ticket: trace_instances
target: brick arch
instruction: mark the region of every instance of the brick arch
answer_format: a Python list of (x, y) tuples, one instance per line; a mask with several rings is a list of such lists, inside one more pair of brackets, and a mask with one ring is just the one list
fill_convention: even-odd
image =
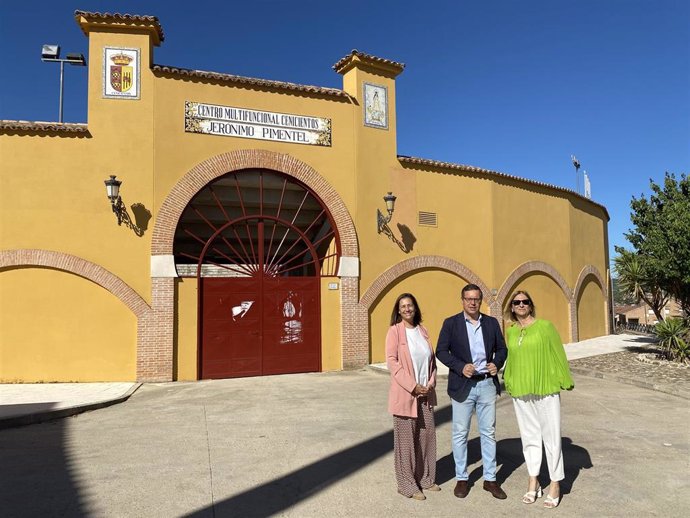
[(602, 294), (606, 298), (607, 293), (606, 284), (601, 274), (595, 266), (591, 265), (586, 265), (579, 273), (577, 281), (573, 290), (572, 296), (573, 300), (577, 300), (580, 294), (580, 292), (584, 284), (585, 278), (591, 275), (595, 278), (599, 284)]
[(528, 261), (517, 267), (508, 277), (504, 282), (496, 297), (495, 305), (497, 310), (502, 312), (506, 299), (509, 295), (512, 288), (519, 279), (532, 272), (536, 272), (544, 274), (551, 278), (561, 289), (566, 299), (568, 305), (569, 323), (569, 332), (571, 341), (577, 341), (577, 311), (573, 299), (573, 292), (559, 272), (551, 265), (547, 263), (539, 261)]
[(572, 293), (571, 308), (571, 312), (573, 320), (572, 329), (573, 341), (579, 341), (579, 324), (577, 314), (577, 309), (578, 299), (584, 286), (586, 279), (590, 276), (594, 277), (598, 283), (604, 299), (605, 317), (604, 317), (606, 329), (610, 329), (610, 303), (607, 284), (598, 269), (592, 265), (586, 265), (581, 270)]
[[(172, 256), (175, 230), (183, 211), (194, 196), (211, 181), (230, 172), (254, 168), (265, 169), (281, 172), (302, 182), (314, 192), (329, 209), (340, 237), (341, 253), (341, 270), (340, 274), (342, 363), (345, 368), (362, 366), (361, 351), (367, 347), (355, 326), (351, 325), (358, 310), (359, 288), (359, 276), (358, 269), (359, 249), (354, 222), (344, 202), (336, 190), (311, 166), (289, 155), (258, 149), (244, 149), (221, 154), (210, 158), (198, 164), (184, 175), (171, 190), (156, 214), (152, 236), (151, 256)], [(138, 366), (138, 376), (145, 381), (172, 381), (174, 311), (175, 307), (173, 278), (152, 276), (152, 312), (142, 340), (142, 352)], [(347, 266), (343, 269), (343, 259), (347, 259)]]
[(463, 264), (444, 256), (418, 256), (404, 260), (391, 267), (382, 273), (370, 286), (360, 300), (360, 304), (364, 306), (368, 311), (373, 303), (384, 291), (391, 284), (396, 280), (407, 273), (426, 268), (434, 268), (444, 270), (456, 274), (471, 283), (478, 285), (481, 289), (483, 294), (487, 295), (487, 299), (490, 299), (490, 292), (487, 286), (477, 274)]
[(334, 220), (340, 237), (342, 255), (348, 257), (359, 257), (357, 237), (353, 221), (342, 199), (335, 189), (316, 171), (309, 165), (289, 155), (274, 152), (267, 150), (251, 149), (233, 151), (215, 156), (198, 164), (183, 176), (172, 189), (159, 209), (154, 226), (152, 241), (152, 255), (167, 255), (172, 254), (175, 230), (182, 213), (192, 198), (211, 181), (230, 172), (252, 168), (268, 169), (284, 173), (302, 182), (315, 192), (329, 209)]
[(17, 249), (0, 251), (0, 269), (23, 266), (31, 266), (51, 268), (74, 274), (89, 280), (109, 291), (126, 305), (135, 315), (138, 319), (144, 317), (150, 309), (149, 305), (145, 302), (143, 298), (120, 278), (104, 268), (96, 264), (76, 256), (55, 251), (38, 249)]
[(496, 297), (496, 301), (502, 307), (512, 288), (519, 279), (532, 272), (542, 273), (550, 277), (561, 289), (568, 302), (572, 299), (572, 291), (567, 284), (565, 280), (557, 270), (551, 265), (547, 263), (539, 261), (530, 261), (522, 264), (515, 269), (506, 279), (500, 289)]
[(480, 287), (483, 293), (487, 295), (487, 301), (491, 307), (493, 301), (490, 297), (490, 291), (481, 278), (465, 265), (447, 257), (429, 255), (414, 257), (404, 260), (389, 268), (373, 281), (357, 305), (352, 315), (354, 322), (352, 328), (356, 330), (359, 336), (354, 357), (358, 361), (350, 366), (355, 367), (368, 363), (370, 344), (369, 313), (372, 305), (388, 286), (405, 274), (414, 271), (429, 268), (439, 269), (453, 273)]

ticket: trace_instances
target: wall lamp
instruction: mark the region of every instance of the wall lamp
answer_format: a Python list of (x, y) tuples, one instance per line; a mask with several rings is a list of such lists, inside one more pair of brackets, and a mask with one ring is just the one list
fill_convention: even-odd
[(405, 243), (396, 238), (388, 224), (391, 221), (395, 206), (396, 198), (391, 192), (388, 192), (386, 196), (382, 197), (385, 203), (388, 214), (386, 217), (380, 210), (377, 209), (377, 230), (379, 234), (383, 233), (401, 249), (404, 253), (410, 253)]
[(116, 215), (119, 227), (123, 224), (132, 230), (139, 237), (143, 236), (148, 227), (148, 223), (151, 218), (151, 212), (141, 203), (136, 203), (130, 206), (134, 216), (133, 220), (120, 196), (120, 188), (122, 181), (116, 179), (116, 175), (110, 175), (109, 179), (104, 181), (107, 196), (111, 204), (112, 210)]
[(116, 179), (116, 175), (110, 175), (109, 179), (104, 181), (107, 195), (111, 203), (112, 209), (117, 217), (118, 225), (121, 225), (124, 217), (127, 217), (126, 208), (119, 194), (120, 185), (123, 182)]
[(392, 192), (388, 192), (386, 196), (383, 197), (385, 203), (388, 214), (388, 216), (384, 216), (378, 208), (377, 211), (377, 230), (379, 234), (388, 230), (387, 234), (391, 233), (387, 226), (391, 219), (394, 211), (396, 196), (393, 195)]
[(72, 65), (86, 66), (86, 61), (83, 55), (84, 54), (74, 53), (67, 54), (66, 58), (60, 59), (60, 45), (49, 45), (47, 44), (42, 46), (41, 60), (45, 62), (60, 62), (60, 82), (59, 105), (59, 122), (63, 123), (63, 95), (64, 73), (64, 64), (68, 63)]

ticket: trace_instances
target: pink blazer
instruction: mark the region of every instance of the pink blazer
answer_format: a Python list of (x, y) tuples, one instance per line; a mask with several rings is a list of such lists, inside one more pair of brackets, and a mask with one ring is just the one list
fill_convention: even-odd
[[(388, 410), (392, 415), (417, 418), (417, 402), (412, 393), (417, 384), (415, 379), (412, 361), (407, 342), (404, 324), (401, 322), (389, 328), (386, 339), (386, 350), (387, 366), (391, 376), (391, 381), (389, 393)], [(430, 359), (428, 376), (430, 391), (426, 399), (431, 407), (437, 405), (435, 390), (437, 369), (433, 350), (428, 338), (428, 331), (420, 325), (421, 334), (425, 339), (429, 347), (429, 355)]]

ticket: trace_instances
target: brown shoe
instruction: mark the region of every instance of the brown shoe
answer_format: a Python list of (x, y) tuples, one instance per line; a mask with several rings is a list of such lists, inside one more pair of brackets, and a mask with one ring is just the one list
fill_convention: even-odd
[(464, 498), (468, 495), (469, 491), (469, 486), (467, 480), (460, 480), (459, 482), (458, 480), (454, 489), (454, 495), (459, 498)]
[(483, 489), (490, 492), (494, 498), (501, 499), (506, 499), (507, 497), (506, 493), (502, 490), (499, 484), (495, 481), (484, 481), (483, 485)]
[(425, 496), (421, 491), (417, 491), (417, 492), (410, 496), (404, 494), (399, 491), (397, 492), (407, 498), (410, 498), (416, 500), (421, 500), (419, 501), (426, 500)]
[(424, 488), (423, 487), (423, 491), (428, 491), (437, 492), (441, 491), (441, 487), (440, 486), (436, 484), (432, 484), (430, 487)]

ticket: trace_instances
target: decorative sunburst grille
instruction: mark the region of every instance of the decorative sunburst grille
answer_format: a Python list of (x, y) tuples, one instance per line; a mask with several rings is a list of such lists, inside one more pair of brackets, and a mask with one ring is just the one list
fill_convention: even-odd
[(174, 252), (179, 275), (243, 277), (263, 275), (271, 277), (296, 276), (333, 276), (337, 274), (340, 246), (335, 226), (327, 209), (314, 193), (304, 185), (289, 177), (272, 171), (253, 169), (230, 173), (209, 184), (193, 198), (183, 213), (176, 231)]

